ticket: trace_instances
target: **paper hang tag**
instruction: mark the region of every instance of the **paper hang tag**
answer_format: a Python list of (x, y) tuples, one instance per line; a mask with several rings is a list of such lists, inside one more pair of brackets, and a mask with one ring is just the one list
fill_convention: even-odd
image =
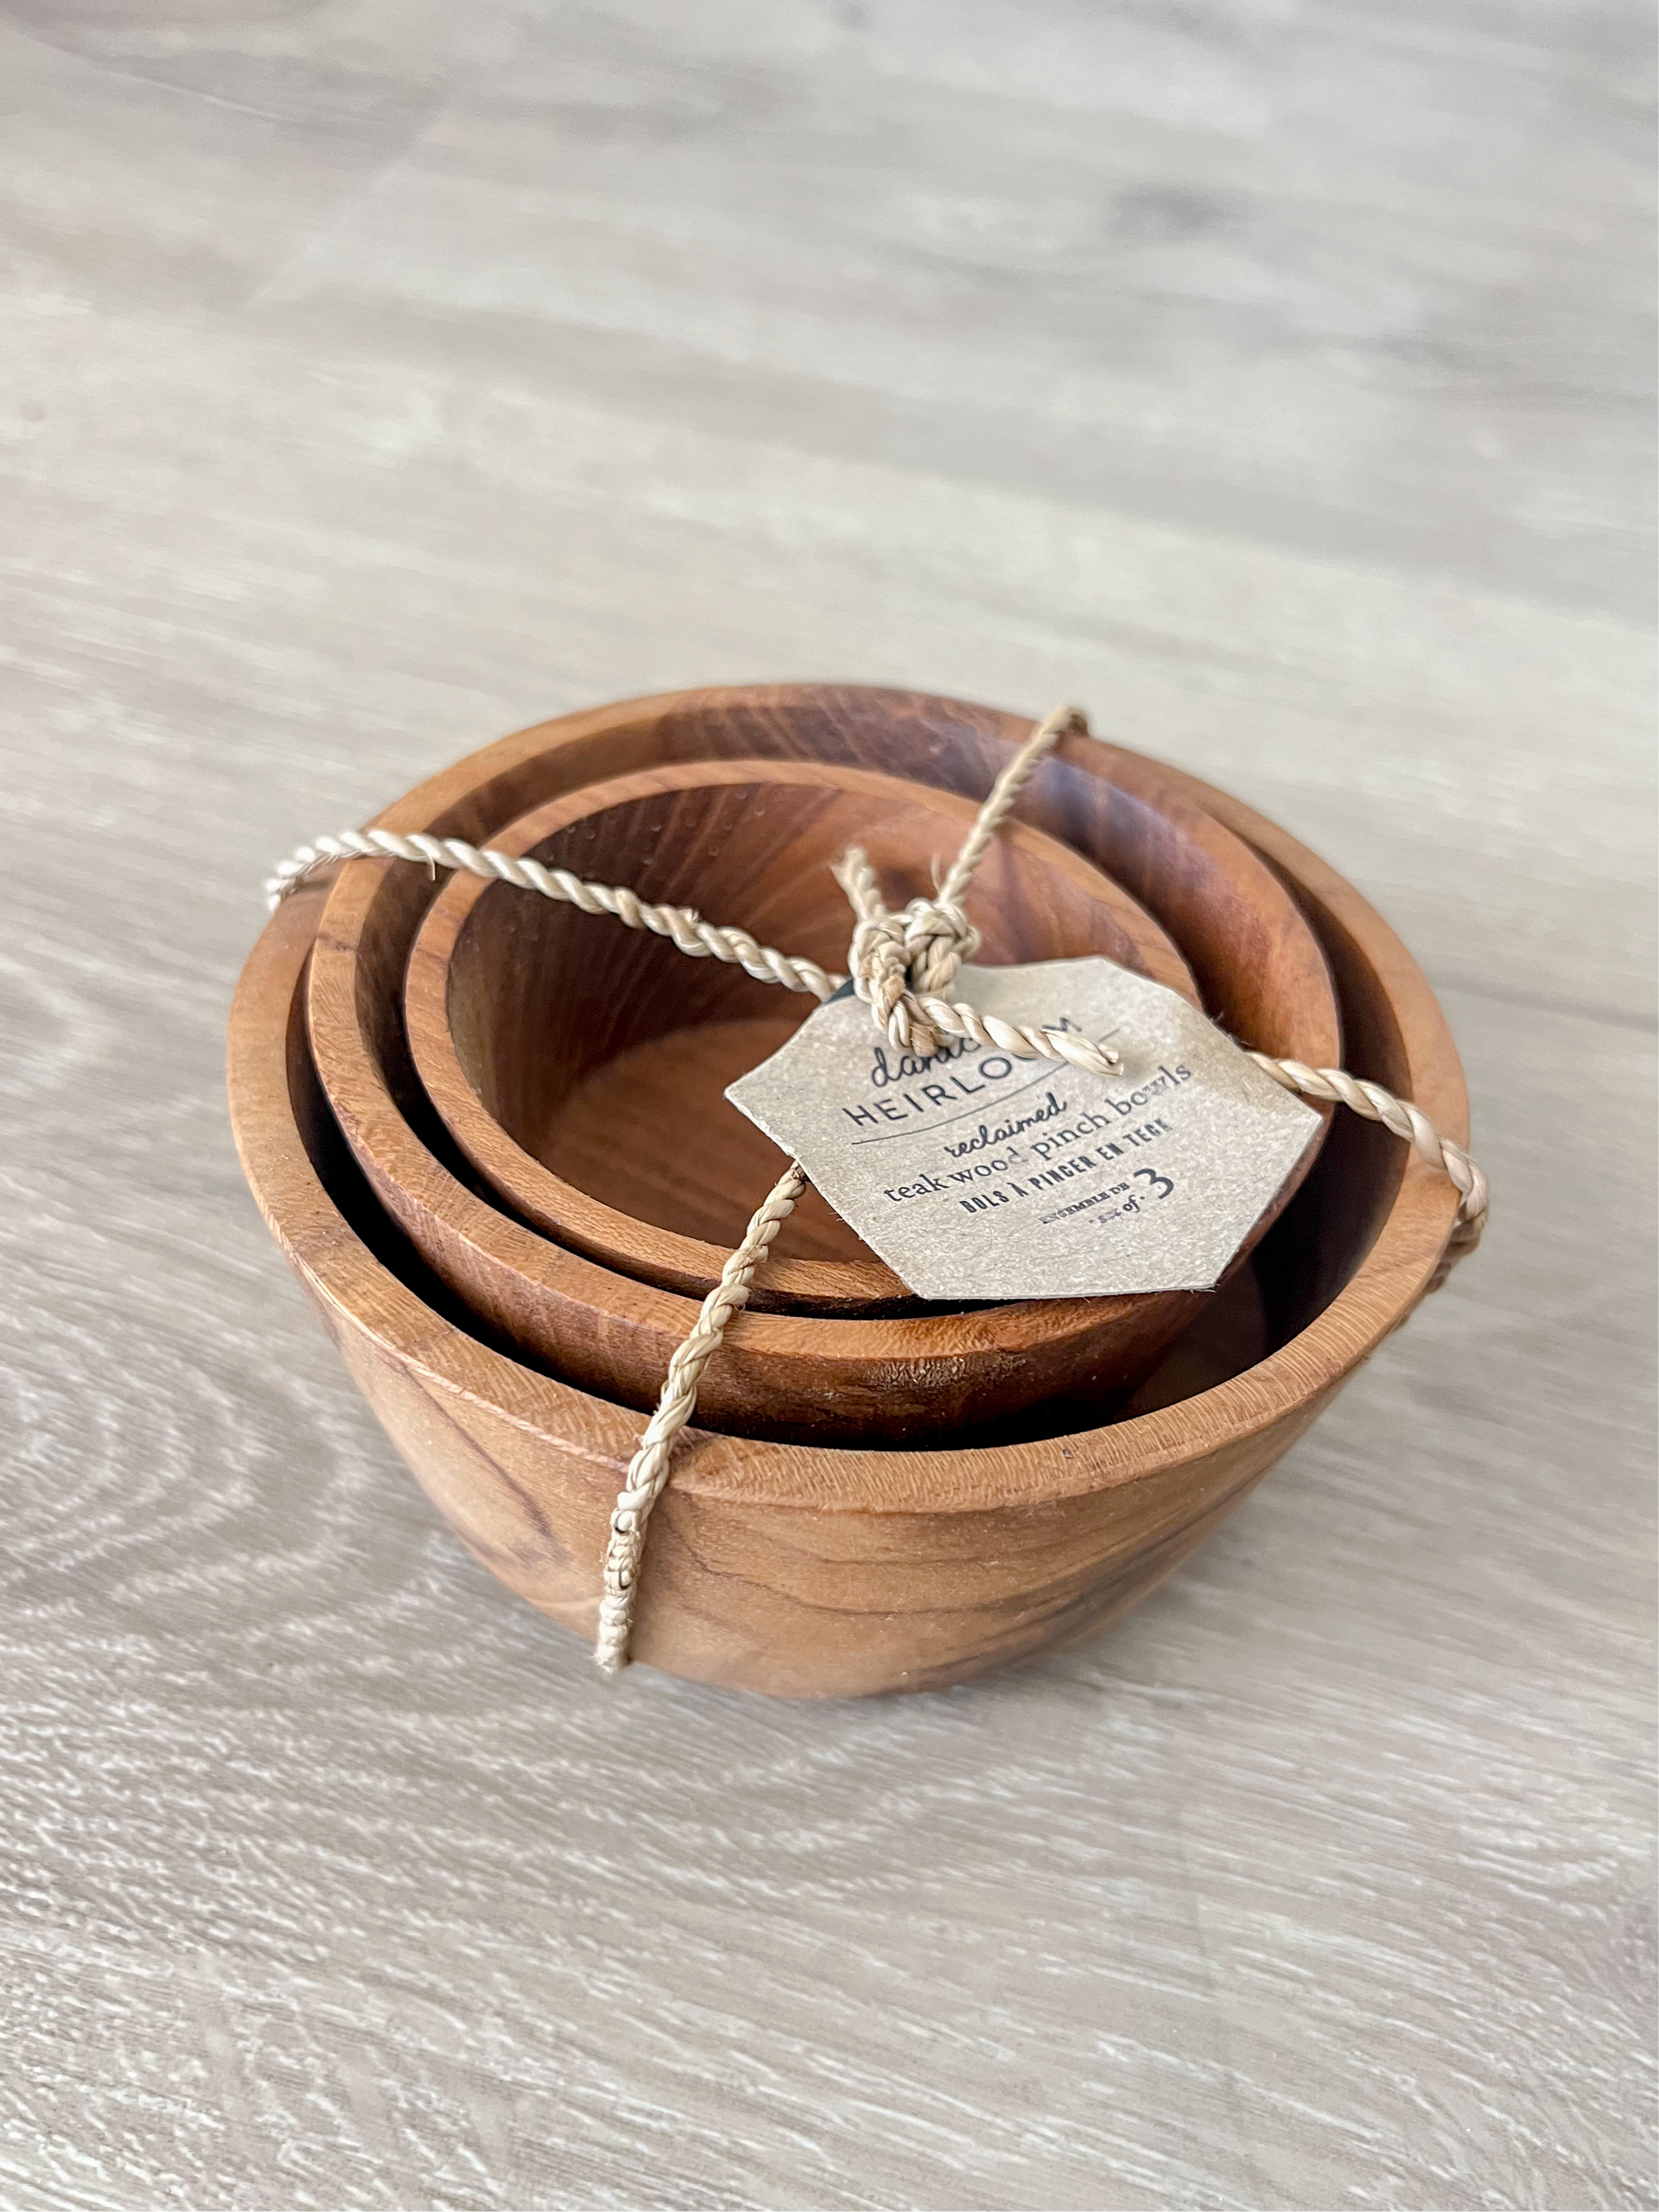
[(787, 1044), (725, 1094), (806, 1170), (816, 1187), (915, 1295), (930, 1300), (988, 1301), (1212, 1288), (1321, 1131), (1321, 1117), (1259, 1070), (1220, 1030), (1175, 992), (1098, 957), (1021, 966), (962, 969), (952, 993), (982, 1012), (1024, 1024), (1075, 1030), (1121, 1054), (1122, 1070), (1109, 1079), (956, 1042), (932, 1059), (896, 1054), (849, 988), (812, 1014)]

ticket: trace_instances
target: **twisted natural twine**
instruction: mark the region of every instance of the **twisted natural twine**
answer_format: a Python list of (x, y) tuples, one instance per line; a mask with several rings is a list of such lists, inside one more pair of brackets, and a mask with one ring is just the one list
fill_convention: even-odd
[(673, 1443), (693, 1413), (701, 1373), (720, 1345), (730, 1319), (747, 1304), (754, 1275), (808, 1181), (805, 1167), (794, 1160), (751, 1218), (741, 1242), (725, 1263), (719, 1283), (705, 1300), (692, 1329), (672, 1356), (660, 1398), (633, 1457), (610, 1521), (595, 1653), (601, 1671), (614, 1674), (627, 1664), (635, 1594), (648, 1517), (667, 1482)]
[(630, 889), (595, 883), (494, 848), (478, 848), (464, 840), (374, 829), (347, 830), (300, 848), (276, 867), (264, 886), (270, 911), (316, 869), (353, 857), (398, 859), (453, 869), (528, 890), (591, 915), (609, 915), (633, 929), (662, 936), (690, 957), (709, 957), (740, 967), (755, 978), (827, 1000), (847, 980), (824, 972), (817, 963), (761, 945), (742, 927), (711, 926), (690, 908), (644, 902)]
[[(1064, 1060), (1090, 1073), (1108, 1074), (1121, 1065), (1116, 1052), (1067, 1032), (1008, 1024), (942, 995), (981, 940), (960, 906), (975, 870), (1035, 769), (1064, 733), (1090, 734), (1082, 710), (1064, 705), (1043, 720), (997, 779), (952, 866), (932, 897), (914, 898), (902, 914), (887, 909), (866, 855), (851, 849), (834, 871), (857, 917), (848, 956), (854, 988), (896, 1050), (931, 1057), (947, 1038), (961, 1038), (1027, 1060)], [(456, 838), (354, 829), (302, 847), (276, 867), (264, 887), (272, 909), (316, 868), (356, 857), (404, 860), (499, 880), (665, 938), (684, 953), (738, 966), (753, 977), (826, 1000), (848, 980), (759, 943), (741, 927), (708, 924), (691, 908), (645, 903), (629, 888), (607, 886)], [(809, 1180), (802, 1164), (793, 1160), (752, 1218), (670, 1364), (660, 1397), (633, 1456), (610, 1520), (594, 1656), (603, 1673), (615, 1676), (626, 1664), (647, 1520), (667, 1481), (673, 1444), (695, 1410), (698, 1382), (733, 1317), (747, 1304), (756, 1273)], [(1464, 1149), (1437, 1131), (1418, 1108), (1365, 1079), (1251, 1051), (1246, 1056), (1281, 1085), (1312, 1098), (1340, 1103), (1410, 1143), (1419, 1156), (1447, 1175), (1461, 1194), (1450, 1239), (1428, 1289), (1439, 1289), (1454, 1265), (1478, 1244), (1490, 1207), (1487, 1180)]]
[(1444, 1173), (1461, 1194), (1449, 1242), (1428, 1288), (1437, 1291), (1443, 1284), (1454, 1266), (1479, 1243), (1489, 1212), (1489, 1188), (1486, 1176), (1464, 1148), (1441, 1134), (1414, 1104), (1399, 1098), (1374, 1082), (1355, 1077), (1344, 1070), (1311, 1068), (1296, 1060), (1248, 1051), (1246, 1055), (1281, 1085), (1314, 1099), (1341, 1103), (1361, 1117), (1377, 1122), (1410, 1144), (1419, 1157)]
[[(930, 1057), (950, 1037), (1025, 1059), (1066, 1060), (1088, 1073), (1109, 1074), (1121, 1064), (1117, 1052), (1066, 1032), (1010, 1024), (941, 995), (980, 940), (957, 903), (989, 842), (1036, 763), (1066, 728), (1085, 726), (1078, 709), (1066, 707), (1043, 722), (995, 784), (939, 893), (932, 900), (916, 898), (902, 915), (888, 912), (866, 856), (850, 849), (836, 872), (859, 919), (849, 956), (855, 990), (872, 1007), (895, 1049)], [(827, 1000), (848, 979), (760, 944), (740, 927), (711, 925), (687, 907), (647, 904), (629, 889), (600, 884), (461, 840), (378, 830), (345, 831), (300, 848), (277, 867), (264, 886), (271, 910), (316, 868), (353, 857), (398, 859), (454, 868), (520, 888), (665, 938), (686, 955), (738, 965), (751, 976)]]

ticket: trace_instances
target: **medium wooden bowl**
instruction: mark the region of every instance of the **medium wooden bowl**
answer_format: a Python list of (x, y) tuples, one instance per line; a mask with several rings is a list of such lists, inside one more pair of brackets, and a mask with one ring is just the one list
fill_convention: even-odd
[[(507, 1340), (556, 1343), (557, 1372), (637, 1406), (646, 1406), (691, 1318), (685, 1302), (583, 1270), (581, 1257), (526, 1240), (521, 1224), (477, 1200), (476, 1176), (432, 1111), (408, 1054), (399, 990), (410, 943), (434, 893), (422, 872), (400, 864), (353, 863), (334, 886), (309, 986), (313, 1052), (336, 1115), (384, 1201), (411, 1229), (447, 1279), (466, 1281), (480, 1310)], [(710, 1425), (813, 1440), (829, 1366), (837, 1434), (849, 1439), (964, 1427), (1046, 1401), (1055, 1428), (1099, 1416), (1182, 1318), (1175, 1301), (1064, 1301), (901, 1318), (907, 1333), (886, 1343), (838, 1333), (879, 1324), (750, 1312), (739, 1318), (705, 1385), (700, 1409)], [(1031, 725), (996, 711), (900, 693), (803, 685), (672, 695), (573, 715), (509, 738), (434, 778), (380, 818), (386, 826), (486, 841), (527, 806), (602, 777), (665, 762), (750, 756), (913, 769), (924, 781), (980, 799)], [(1073, 738), (1039, 769), (1020, 804), (1139, 897), (1182, 943), (1210, 1010), (1247, 1042), (1326, 1065), (1340, 1057), (1340, 1022), (1322, 955), (1283, 884), (1152, 762)], [(1079, 1387), (1103, 1340), (1115, 1354)], [(923, 1385), (906, 1394), (918, 1359), (928, 1364)], [(1200, 1294), (1178, 1294), (1190, 1314)]]
[[(670, 944), (497, 883), (458, 872), (431, 905), (410, 953), (404, 994), (410, 1049), (424, 1091), (466, 1157), (516, 1213), (564, 1245), (629, 1277), (702, 1298), (782, 1166), (776, 1146), (722, 1094), (783, 1043), (817, 1004), (710, 960), (690, 961)], [(807, 957), (832, 974), (844, 963), (852, 919), (830, 866), (851, 844), (866, 850), (896, 904), (927, 886), (927, 858), (948, 860), (972, 823), (971, 803), (929, 787), (817, 763), (716, 761), (674, 764), (567, 793), (492, 835), (493, 847), (718, 919), (740, 919), (761, 941)], [(998, 841), (982, 863), (969, 899), (985, 964), (1098, 952), (1197, 1000), (1189, 971), (1164, 931), (1116, 886), (1058, 842), (1028, 830)], [(866, 1316), (910, 1304), (905, 1287), (815, 1191), (808, 1193), (772, 1248), (763, 1279), (767, 1305)]]
[[(1457, 1197), (1449, 1183), (1381, 1130), (1347, 1116), (1337, 1123), (1304, 1188), (1255, 1256), (1273, 1351), (1200, 1394), (1105, 1427), (991, 1448), (904, 1452), (774, 1446), (694, 1431), (682, 1438), (671, 1484), (653, 1516), (632, 1649), (636, 1659), (700, 1680), (796, 1697), (939, 1687), (1095, 1630), (1143, 1597), (1238, 1503), (1425, 1292), (1449, 1237)], [(307, 1054), (303, 979), (325, 895), (307, 887), (274, 915), (244, 971), (229, 1028), (232, 1116), (246, 1171), (267, 1219), (393, 1443), (471, 1550), (512, 1588), (581, 1635), (592, 1636), (608, 1515), (641, 1428), (637, 1417), (512, 1358), (449, 1297), (374, 1202), (329, 1115)], [(1249, 840), (1292, 887), (1330, 957), (1348, 1027), (1347, 1065), (1416, 1102), (1447, 1135), (1467, 1139), (1467, 1103), (1457, 1056), (1431, 990), (1399, 941), (1355, 891), (1293, 839), (1224, 795), (1161, 770), (1182, 799)]]
[[(895, 1442), (975, 1431), (1043, 1402), (1054, 1421), (1069, 1425), (1071, 1407), (1107, 1407), (1136, 1382), (1202, 1303), (1202, 1294), (1176, 1291), (1151, 1296), (1056, 1299), (940, 1310), (915, 1303), (872, 1318), (755, 1310), (738, 1316), (699, 1390), (699, 1413), (709, 1426), (785, 1441)], [(387, 1110), (387, 1088), (340, 989), (348, 970), (326, 927), (312, 967), (309, 1027), (317, 1067), (343, 1130), (380, 1199), (439, 1276), (508, 1342), (571, 1382), (641, 1408), (653, 1404), (673, 1351), (696, 1322), (698, 1300), (623, 1275), (539, 1234), (453, 1171), (418, 1079), (407, 1112)], [(955, 849), (972, 823), (974, 805), (950, 793), (845, 769), (763, 763), (722, 786), (723, 763), (655, 772), (734, 793), (745, 816), (761, 804), (752, 778), (780, 770), (774, 789), (791, 804), (802, 878), (820, 901), (816, 915), (800, 912), (812, 941), (792, 948), (834, 955), (829, 915), (845, 904), (822, 863), (855, 830), (918, 872), (936, 848)], [(986, 903), (1002, 902), (1001, 945), (1030, 951), (1133, 952), (1103, 881), (1063, 846), (1023, 824), (1012, 824), (988, 860)], [(612, 955), (635, 977), (655, 954), (669, 984), (692, 1006), (707, 970), (655, 941), (513, 890), (512, 914), (531, 935), (508, 949), (516, 958), (566, 919), (581, 925), (595, 975)], [(783, 993), (737, 975), (730, 1003), (772, 1019)], [(770, 1147), (761, 1175), (738, 1202), (744, 1220), (781, 1172), (781, 1158)], [(570, 983), (568, 967), (558, 984), (547, 975), (544, 1027), (556, 1018), (550, 1000)]]

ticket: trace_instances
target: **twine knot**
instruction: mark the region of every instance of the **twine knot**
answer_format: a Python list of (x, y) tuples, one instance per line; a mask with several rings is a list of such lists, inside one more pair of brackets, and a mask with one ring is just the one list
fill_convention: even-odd
[(912, 989), (923, 995), (947, 990), (962, 963), (977, 951), (981, 942), (979, 932), (969, 922), (959, 904), (938, 895), (931, 898), (919, 896), (911, 900), (903, 915), (903, 939)]
[(848, 853), (835, 872), (856, 917), (848, 957), (855, 994), (871, 1007), (876, 1021), (896, 1051), (929, 1058), (941, 1048), (945, 1037), (927, 1002), (949, 988), (963, 962), (978, 949), (981, 937), (953, 900), (917, 897), (900, 914), (886, 908), (867, 856), (857, 848)]
[(1071, 1032), (985, 1018), (946, 994), (961, 966), (979, 948), (981, 938), (960, 904), (980, 861), (1031, 775), (1063, 735), (1088, 727), (1079, 710), (1066, 706), (1045, 719), (998, 778), (945, 878), (931, 896), (915, 897), (899, 914), (888, 909), (867, 855), (850, 849), (834, 870), (856, 918), (848, 959), (854, 988), (896, 1053), (928, 1060), (953, 1042), (992, 1048), (1027, 1058), (1062, 1060), (1090, 1074), (1111, 1075), (1121, 1066), (1117, 1051)]

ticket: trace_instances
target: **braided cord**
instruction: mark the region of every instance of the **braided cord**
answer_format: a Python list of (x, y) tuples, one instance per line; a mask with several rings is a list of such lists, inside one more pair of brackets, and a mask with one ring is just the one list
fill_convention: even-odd
[(1076, 705), (1064, 704), (1052, 711), (1035, 729), (1032, 734), (1000, 775), (981, 806), (972, 829), (936, 895), (942, 904), (958, 906), (997, 830), (1012, 810), (1031, 775), (1064, 734), (1090, 735), (1087, 716)]
[(624, 1478), (610, 1522), (595, 1654), (601, 1672), (615, 1676), (625, 1667), (647, 1521), (668, 1480), (672, 1449), (695, 1409), (700, 1376), (721, 1344), (729, 1322), (748, 1303), (753, 1279), (781, 1224), (789, 1217), (809, 1178), (799, 1162), (793, 1162), (750, 1220), (742, 1240), (726, 1261), (719, 1283), (704, 1301), (694, 1327), (673, 1354), (661, 1394)]
[(1441, 1134), (1415, 1105), (1392, 1094), (1379, 1085), (1341, 1070), (1313, 1068), (1292, 1059), (1279, 1059), (1249, 1050), (1246, 1056), (1284, 1087), (1310, 1097), (1342, 1103), (1363, 1118), (1376, 1122), (1410, 1144), (1417, 1155), (1446, 1175), (1461, 1194), (1446, 1267), (1431, 1287), (1437, 1287), (1452, 1264), (1478, 1246), (1489, 1215), (1489, 1185), (1485, 1175), (1463, 1147)]
[[(858, 919), (848, 955), (855, 988), (897, 1051), (932, 1057), (947, 1037), (963, 1039), (1021, 1058), (1044, 1060), (1063, 1060), (1097, 1076), (1112, 1073), (1121, 1065), (1120, 1054), (1076, 1033), (1017, 1024), (981, 1014), (968, 1004), (911, 988), (915, 945), (921, 942), (928, 972), (948, 981), (961, 962), (963, 937), (957, 936), (954, 952), (946, 953), (951, 916), (943, 899), (915, 901), (903, 915), (886, 909), (867, 855), (854, 848), (836, 866), (835, 872)], [(963, 921), (967, 950), (975, 949), (979, 938)]]
[(478, 848), (459, 838), (441, 838), (421, 833), (404, 835), (378, 830), (346, 831), (300, 848), (277, 867), (264, 886), (271, 911), (315, 869), (356, 857), (413, 860), (434, 872), (440, 866), (527, 890), (590, 915), (609, 915), (629, 927), (665, 938), (690, 957), (710, 957), (740, 968), (756, 979), (827, 1000), (847, 980), (801, 957), (788, 956), (760, 944), (742, 927), (711, 925), (690, 908), (644, 902), (631, 890), (592, 882), (494, 848)]

